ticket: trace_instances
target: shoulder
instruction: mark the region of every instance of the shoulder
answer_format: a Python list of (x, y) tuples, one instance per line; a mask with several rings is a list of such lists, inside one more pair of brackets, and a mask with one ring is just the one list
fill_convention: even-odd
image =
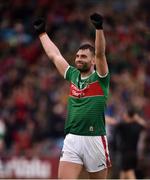
[(72, 79), (72, 77), (77, 76), (80, 72), (78, 69), (72, 66), (68, 66), (68, 67), (65, 72), (64, 74), (64, 78), (68, 80)]
[(110, 81), (110, 73), (109, 72), (103, 76), (101, 76), (96, 70), (95, 72), (95, 76), (96, 80), (98, 80), (102, 86), (107, 87), (109, 87)]

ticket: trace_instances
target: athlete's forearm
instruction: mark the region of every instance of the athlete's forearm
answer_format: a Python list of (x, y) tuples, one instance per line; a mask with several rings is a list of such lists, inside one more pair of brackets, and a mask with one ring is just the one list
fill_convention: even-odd
[(105, 48), (106, 44), (103, 30), (103, 16), (101, 14), (93, 13), (90, 17), (91, 21), (95, 28), (96, 32), (95, 46), (96, 56), (97, 58), (105, 56)]
[(50, 60), (52, 60), (52, 61), (55, 65), (58, 70), (63, 77), (64, 75), (64, 74), (69, 65), (67, 61), (64, 59), (56, 45), (53, 43), (47, 34), (48, 33), (43, 32), (45, 33), (40, 34), (39, 37), (43, 47), (46, 53)]
[(95, 54), (97, 58), (101, 58), (105, 56), (105, 51), (106, 43), (103, 30), (96, 30), (96, 34), (95, 45)]
[(99, 74), (103, 76), (105, 76), (108, 72), (108, 67), (105, 54), (105, 49), (106, 43), (103, 30), (103, 16), (99, 14), (95, 13), (90, 16), (91, 20), (91, 21), (93, 24), (96, 30), (95, 47), (95, 58), (96, 68)]
[(103, 30), (96, 30), (95, 48), (95, 54), (96, 68), (100, 75), (105, 76), (108, 72), (108, 67), (106, 58), (105, 53), (105, 48), (106, 44)]
[(58, 70), (63, 77), (69, 65), (67, 61), (64, 59), (56, 45), (53, 43), (46, 32), (45, 21), (43, 18), (37, 18), (39, 19), (35, 20), (34, 24), (34, 28), (36, 33), (40, 39), (40, 40), (45, 51), (50, 60), (52, 60)]
[(46, 53), (50, 60), (51, 59), (53, 62), (57, 57), (62, 56), (58, 48), (57, 47), (51, 40), (47, 34), (48, 33), (43, 33), (39, 35), (40, 40), (44, 49)]

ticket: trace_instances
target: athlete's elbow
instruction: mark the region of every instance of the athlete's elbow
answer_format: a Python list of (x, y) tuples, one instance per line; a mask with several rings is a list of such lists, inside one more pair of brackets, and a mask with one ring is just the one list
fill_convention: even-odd
[(103, 49), (96, 50), (95, 53), (96, 58), (97, 57), (101, 57), (105, 56), (105, 49), (101, 48)]
[(105, 56), (105, 52), (103, 51), (101, 52), (97, 52), (95, 53), (95, 57), (98, 59), (103, 59)]
[(50, 60), (51, 58), (52, 61), (56, 61), (54, 60), (57, 59), (61, 56), (60, 53), (61, 52), (52, 52), (54, 53), (51, 52), (47, 52), (47, 54)]

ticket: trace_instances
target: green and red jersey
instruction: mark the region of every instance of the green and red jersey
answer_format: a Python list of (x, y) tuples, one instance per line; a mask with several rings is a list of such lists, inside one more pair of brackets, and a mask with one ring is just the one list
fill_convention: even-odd
[(93, 136), (104, 135), (106, 134), (105, 125), (105, 114), (104, 116), (105, 111), (109, 88), (110, 77), (109, 73), (104, 77), (100, 77), (96, 71), (95, 71), (89, 76), (83, 79), (79, 70), (71, 66), (67, 69), (67, 70), (65, 74), (65, 79), (69, 81), (70, 83), (70, 92), (68, 100), (68, 112), (66, 121), (65, 126), (65, 132), (66, 134), (70, 133), (78, 135)]

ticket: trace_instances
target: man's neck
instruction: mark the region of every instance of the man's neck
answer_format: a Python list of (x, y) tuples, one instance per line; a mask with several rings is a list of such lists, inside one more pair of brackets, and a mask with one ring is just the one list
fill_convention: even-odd
[(88, 77), (96, 71), (93, 69), (88, 72), (81, 72), (81, 78), (83, 78), (83, 79)]

